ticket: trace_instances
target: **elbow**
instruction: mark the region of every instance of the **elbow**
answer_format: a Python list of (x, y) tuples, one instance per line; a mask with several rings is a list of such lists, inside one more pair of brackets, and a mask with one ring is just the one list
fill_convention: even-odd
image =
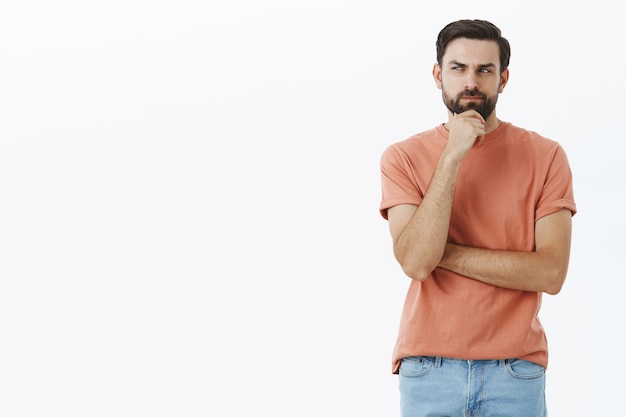
[(544, 292), (550, 295), (556, 295), (561, 291), (562, 285), (553, 285), (546, 287), (544, 290)]
[(430, 259), (424, 256), (417, 256), (418, 252), (413, 252), (409, 254), (401, 252), (395, 248), (394, 253), (396, 259), (400, 265), (405, 275), (414, 280), (419, 281), (423, 281), (427, 279), (438, 265), (438, 263), (434, 263), (434, 259)]
[(544, 287), (544, 292), (551, 295), (555, 295), (560, 292), (564, 284), (567, 273), (567, 268), (563, 269), (559, 269), (552, 272), (547, 278), (547, 284), (545, 288)]
[(431, 274), (434, 268), (426, 268), (420, 265), (412, 264), (400, 263), (403, 271), (408, 277), (414, 280), (419, 281), (423, 281), (427, 279)]

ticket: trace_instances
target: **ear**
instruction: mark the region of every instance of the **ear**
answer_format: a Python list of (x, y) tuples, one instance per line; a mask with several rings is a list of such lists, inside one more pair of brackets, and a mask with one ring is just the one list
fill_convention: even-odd
[(433, 77), (435, 81), (436, 85), (438, 89), (442, 89), (442, 73), (440, 65), (437, 63), (435, 63), (432, 72)]
[(504, 89), (504, 88), (508, 82), (509, 76), (509, 70), (507, 67), (502, 73), (500, 77), (501, 78), (500, 81), (499, 93), (502, 93)]

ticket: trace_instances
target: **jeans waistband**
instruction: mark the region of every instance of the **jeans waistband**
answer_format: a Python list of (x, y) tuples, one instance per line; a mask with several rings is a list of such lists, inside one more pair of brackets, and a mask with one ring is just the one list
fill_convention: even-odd
[(490, 364), (488, 363), (496, 364), (500, 367), (504, 367), (508, 361), (508, 359), (474, 360), (469, 360), (453, 358), (449, 358), (445, 357), (435, 356), (434, 359), (434, 366), (438, 368), (442, 366), (442, 363), (447, 361), (456, 362), (461, 362), (466, 363), (470, 365), (475, 364)]

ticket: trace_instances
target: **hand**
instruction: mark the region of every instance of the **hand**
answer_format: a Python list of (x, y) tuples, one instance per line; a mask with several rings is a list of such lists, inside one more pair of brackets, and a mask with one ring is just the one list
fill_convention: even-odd
[(459, 114), (453, 114), (453, 117), (448, 121), (447, 126), (449, 133), (448, 142), (444, 151), (450, 157), (459, 162), (464, 158), (473, 145), (483, 139), (485, 134), (485, 121), (481, 115), (474, 110), (468, 110)]

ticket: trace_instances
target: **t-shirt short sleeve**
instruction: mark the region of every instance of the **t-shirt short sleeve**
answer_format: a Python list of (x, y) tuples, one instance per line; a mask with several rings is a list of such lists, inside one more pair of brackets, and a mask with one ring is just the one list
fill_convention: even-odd
[(415, 177), (410, 161), (406, 154), (396, 145), (392, 145), (383, 152), (381, 159), (381, 176), (382, 198), (379, 209), (382, 216), (387, 220), (387, 209), (400, 204), (412, 204), (418, 206), (421, 204), (423, 197), (423, 192), (420, 188)]
[(553, 213), (561, 209), (565, 208), (571, 211), (573, 216), (576, 212), (576, 205), (574, 200), (572, 175), (566, 154), (561, 146), (556, 146), (551, 163), (546, 176), (541, 195), (537, 203), (536, 208), (535, 221), (545, 216)]

